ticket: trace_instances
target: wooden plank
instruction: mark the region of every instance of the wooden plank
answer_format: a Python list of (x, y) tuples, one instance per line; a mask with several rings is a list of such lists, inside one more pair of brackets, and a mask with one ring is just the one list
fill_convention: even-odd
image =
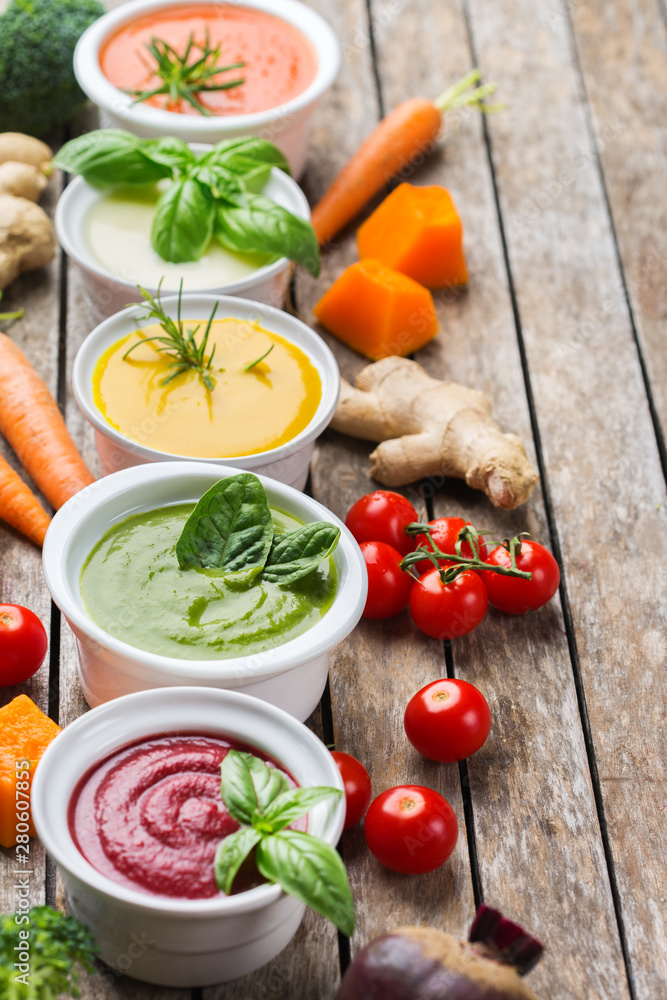
[[(487, 78), (501, 78), (508, 111), (489, 122), (496, 176), (555, 518), (566, 568), (565, 577), (589, 716), (610, 846), (629, 953), (635, 997), (647, 1000), (664, 994), (667, 978), (667, 925), (661, 900), (665, 886), (664, 815), (657, 783), (663, 780), (666, 749), (663, 711), (667, 690), (664, 655), (665, 489), (629, 319), (622, 292), (615, 251), (566, 20), (551, 18), (549, 10), (516, 0), (489, 7), (470, 0), (471, 24), (479, 61)], [(564, 170), (572, 180), (557, 195), (541, 199), (541, 211), (534, 224), (524, 225), (527, 199), (553, 188)], [(553, 819), (577, 829), (579, 817), (569, 812)], [(566, 899), (558, 902), (564, 922), (570, 919)], [(548, 694), (552, 712), (560, 704)], [(617, 995), (615, 986), (602, 995)]]
[[(548, 944), (546, 955), (530, 980), (538, 995), (544, 998), (626, 996), (625, 974), (579, 716), (559, 599), (538, 614), (519, 620), (491, 612), (479, 630), (452, 644), (456, 675), (478, 686), (489, 700), (493, 719), (492, 735), (483, 749), (468, 762), (481, 880), (486, 900), (520, 922)], [(470, 279), (467, 291), (447, 289), (434, 295), (442, 332), (418, 357), (433, 376), (452, 379), (485, 391), (503, 428), (521, 434), (535, 465), (534, 448), (492, 186), (479, 115), (469, 108), (446, 120), (444, 146), (408, 179), (420, 185), (443, 184), (452, 192), (463, 219)], [(377, 14), (376, 48), (387, 109), (409, 96), (435, 96), (474, 66), (460, 2), (440, 2), (436, 13), (413, 6), (382, 24), (380, 3), (371, 9)], [(526, 529), (548, 545), (548, 530), (539, 487), (527, 505), (515, 512), (498, 511), (484, 496), (460, 484), (448, 483), (433, 498), (435, 516), (463, 516), (501, 538)], [(499, 69), (500, 97), (505, 99), (503, 77)], [(568, 760), (567, 773), (553, 762)], [(572, 955), (572, 940), (580, 944)], [(552, 705), (563, 706), (555, 715)]]
[(596, 0), (568, 6), (592, 117), (597, 152), (602, 168), (629, 299), (663, 430), (667, 429), (667, 357), (664, 347), (664, 321), (667, 314), (667, 201), (665, 197), (667, 148), (667, 28), (657, 0), (617, 0), (612, 4)]
[[(406, 740), (401, 716), (408, 699), (419, 687), (446, 671), (441, 645), (424, 641), (410, 627), (406, 613), (388, 623), (364, 621), (333, 653), (330, 673), (336, 746), (363, 760), (370, 772), (374, 794), (397, 784), (423, 784), (434, 788), (446, 797), (457, 813), (461, 833), (458, 847), (448, 864), (428, 877), (398, 875), (383, 868), (368, 853), (360, 827), (343, 835), (342, 846), (358, 911), (358, 928), (351, 943), (353, 955), (370, 939), (400, 924), (427, 922), (463, 933), (474, 910), (459, 777), (455, 765), (440, 767), (421, 758)], [(369, 35), (363, 3), (350, 0), (334, 9), (322, 1), (314, 6), (332, 21), (343, 46), (343, 68), (336, 86), (319, 110), (314, 135), (319, 157), (307, 175), (305, 187), (314, 201), (377, 122), (378, 110), (375, 98)], [(321, 439), (312, 468), (313, 495), (341, 517), (358, 497), (376, 487), (367, 474), (368, 445), (330, 432)], [(316, 299), (357, 255), (351, 231), (338, 239), (323, 261), (323, 272), (317, 283), (300, 274), (297, 288), (300, 315), (309, 323)], [(333, 339), (325, 337), (335, 353), (343, 374), (350, 379), (364, 364), (363, 360)]]
[[(58, 367), (57, 357), (59, 308), (57, 292), (60, 260), (58, 252), (50, 266), (21, 276), (3, 292), (0, 311), (11, 311), (24, 307), (25, 315), (22, 319), (2, 324), (3, 330), (24, 352), (52, 391), (56, 392)], [(51, 601), (43, 578), (40, 549), (0, 521), (0, 600), (27, 606), (37, 614), (49, 633), (51, 616)], [(0, 689), (0, 704), (5, 704), (21, 693), (28, 694), (44, 712), (48, 712), (49, 698), (49, 650), (45, 663), (33, 677), (24, 684)], [(12, 912), (16, 907), (14, 883), (15, 849), (0, 848), (0, 912)], [(30, 842), (31, 905), (43, 904), (45, 896), (45, 851), (34, 837)], [(33, 489), (48, 510), (48, 504), (35, 488), (6, 441), (0, 437), (0, 452)], [(39, 203), (52, 216), (59, 190), (59, 180), (54, 176)]]

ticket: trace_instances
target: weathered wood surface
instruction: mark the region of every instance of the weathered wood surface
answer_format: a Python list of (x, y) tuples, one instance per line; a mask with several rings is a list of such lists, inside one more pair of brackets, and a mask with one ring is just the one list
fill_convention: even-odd
[[(653, 1000), (667, 992), (664, 820), (664, 626), (665, 488), (633, 333), (633, 320), (659, 419), (665, 421), (664, 280), (664, 120), (665, 28), (656, 0), (557, 2), (541, 9), (519, 0), (483, 5), (477, 0), (445, 0), (437, 4), (310, 0), (335, 27), (343, 48), (343, 70), (315, 117), (305, 191), (316, 199), (381, 114), (407, 96), (436, 94), (478, 60), (486, 78), (498, 80), (508, 110), (488, 122), (489, 148), (475, 112), (460, 112), (447, 124), (445, 145), (408, 179), (450, 187), (464, 219), (471, 278), (469, 292), (436, 295), (443, 333), (418, 356), (431, 373), (485, 389), (503, 426), (521, 433), (547, 477), (523, 510), (504, 514), (461, 484), (418, 484), (405, 492), (431, 515), (462, 514), (502, 535), (525, 528), (559, 546), (564, 561), (564, 600), (525, 620), (491, 613), (478, 632), (455, 643), (451, 654), (414, 632), (405, 614), (387, 623), (364, 622), (332, 656), (331, 699), (312, 723), (317, 734), (366, 761), (376, 791), (406, 781), (430, 785), (443, 793), (457, 811), (462, 835), (451, 862), (429, 877), (395, 876), (368, 855), (360, 828), (345, 834), (341, 843), (360, 918), (351, 954), (375, 935), (402, 922), (430, 923), (463, 934), (480, 895), (546, 938), (549, 952), (530, 980), (543, 999)], [(427, 763), (406, 742), (402, 725), (403, 706), (420, 685), (449, 671), (478, 685), (490, 700), (494, 726), (489, 743), (461, 769)], [(25, 304), (29, 315), (7, 329), (56, 392), (70, 372), (76, 348), (92, 326), (80, 278), (68, 267), (64, 338), (60, 344), (59, 259), (46, 274), (25, 276), (4, 296), (3, 309)], [(192, 1000), (333, 1000), (347, 955), (331, 926), (310, 913), (291, 946), (263, 970), (233, 985), (192, 992)], [(312, 492), (339, 515), (374, 485), (367, 475), (369, 446), (329, 432), (322, 439), (313, 465)], [(74, 639), (64, 623), (50, 664), (21, 689), (1, 689), (1, 704), (23, 689), (66, 725), (86, 709), (78, 685)], [(29, 604), (48, 624), (51, 610), (36, 549), (0, 526), (0, 599)], [(191, 992), (165, 990), (100, 973), (83, 979), (83, 999), (184, 1000)], [(331, 247), (318, 282), (298, 277), (297, 306), (308, 323), (318, 294), (357, 256), (351, 228)], [(67, 391), (65, 418), (88, 463), (96, 465), (93, 437)], [(33, 902), (63, 900), (60, 885), (45, 881), (44, 853), (34, 841)], [(0, 853), (0, 904), (13, 909), (13, 850)], [(348, 379), (364, 365), (357, 355), (327, 337)], [(72, 124), (73, 134), (96, 125), (91, 111)], [(46, 204), (52, 209), (60, 180), (54, 177)], [(58, 639), (60, 620), (56, 610), (51, 633)], [(623, 940), (632, 978), (627, 986)]]

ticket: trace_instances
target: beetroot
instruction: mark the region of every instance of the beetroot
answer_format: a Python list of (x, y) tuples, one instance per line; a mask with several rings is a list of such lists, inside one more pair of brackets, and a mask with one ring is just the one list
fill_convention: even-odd
[(462, 942), (439, 930), (427, 927), (404, 927), (376, 939), (360, 952), (348, 969), (341, 984), (336, 1000), (536, 1000), (535, 994), (519, 978), (536, 964), (543, 951), (542, 945), (495, 909), (481, 905), (470, 929), (469, 942)]

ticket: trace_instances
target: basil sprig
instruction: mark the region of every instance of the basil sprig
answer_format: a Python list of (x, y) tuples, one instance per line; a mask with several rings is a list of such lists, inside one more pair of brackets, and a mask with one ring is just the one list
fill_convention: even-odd
[(79, 174), (95, 188), (110, 189), (123, 185), (145, 185), (169, 178), (173, 183), (159, 198), (150, 237), (153, 247), (164, 260), (177, 263), (199, 260), (213, 236), (228, 249), (237, 252), (264, 252), (284, 256), (302, 265), (315, 277), (319, 274), (320, 262), (318, 242), (311, 224), (259, 194), (266, 183), (274, 166), (289, 174), (287, 160), (272, 142), (255, 136), (224, 140), (199, 157), (176, 138), (142, 139), (122, 129), (94, 130), (65, 144), (54, 158), (54, 165), (73, 174)]
[(241, 473), (219, 481), (204, 494), (187, 520), (176, 546), (176, 555), (182, 568), (192, 566), (219, 571), (242, 584), (249, 583), (261, 573), (265, 580), (283, 585), (289, 585), (308, 575), (335, 550), (341, 530), (327, 522), (311, 522), (287, 533), (275, 533), (266, 492), (259, 479), (251, 473)]
[(221, 796), (230, 814), (243, 826), (220, 843), (215, 858), (215, 877), (219, 888), (228, 895), (241, 864), (254, 849), (258, 871), (269, 881), (280, 884), (284, 891), (305, 903), (317, 912), (331, 920), (345, 934), (351, 937), (355, 926), (355, 910), (344, 866), (336, 851), (318, 837), (286, 828), (319, 802), (343, 794), (337, 789), (321, 786), (289, 789), (285, 775), (250, 754), (230, 749), (221, 766)]

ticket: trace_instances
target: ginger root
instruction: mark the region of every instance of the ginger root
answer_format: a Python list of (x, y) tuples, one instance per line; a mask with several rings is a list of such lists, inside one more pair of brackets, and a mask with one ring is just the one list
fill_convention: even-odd
[(18, 133), (7, 132), (0, 134), (0, 290), (4, 289), (22, 272), (43, 266), (51, 261), (55, 252), (56, 242), (53, 224), (45, 212), (35, 204), (46, 187), (51, 169), (52, 151), (46, 144), (32, 137)]
[(4, 194), (0, 194), (0, 289), (7, 287), (21, 272), (38, 268), (50, 262), (54, 255), (56, 243), (53, 224), (42, 208), (27, 199)]
[(425, 477), (441, 475), (464, 479), (468, 485), (486, 493), (495, 506), (512, 510), (528, 499), (539, 478), (528, 461), (523, 443), (517, 435), (503, 433), (491, 415), (491, 405), (485, 394), (453, 382), (444, 382), (430, 377), (419, 364), (407, 359), (392, 356), (364, 368), (355, 379), (356, 389), (343, 380), (339, 403), (331, 425), (335, 430), (368, 440), (382, 442), (370, 456), (372, 476), (386, 486), (400, 486)]

